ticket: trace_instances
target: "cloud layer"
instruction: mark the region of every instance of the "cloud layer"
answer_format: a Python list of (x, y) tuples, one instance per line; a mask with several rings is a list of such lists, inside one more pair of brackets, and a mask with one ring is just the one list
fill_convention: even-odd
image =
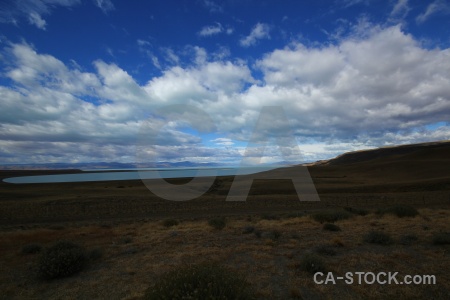
[[(185, 128), (186, 124), (171, 121), (162, 127), (159, 141), (151, 150), (157, 152), (161, 160), (222, 161), (239, 161), (263, 106), (283, 106), (290, 124), (276, 120), (266, 120), (267, 128), (262, 134), (273, 137), (285, 135), (292, 129), (306, 160), (322, 159), (350, 150), (391, 144), (417, 142), (450, 138), (450, 128), (445, 124), (450, 118), (450, 49), (427, 49), (411, 36), (403, 32), (399, 25), (375, 29), (363, 37), (353, 36), (343, 39), (333, 45), (314, 47), (295, 42), (284, 48), (268, 52), (253, 63), (216, 57), (197, 46), (191, 47), (195, 57), (190, 66), (175, 65), (163, 70), (161, 76), (151, 78), (144, 84), (140, 84), (127, 72), (118, 65), (99, 60), (93, 62), (95, 72), (87, 72), (64, 63), (56, 57), (42, 53), (25, 43), (8, 45), (2, 54), (10, 60), (3, 75), (14, 83), (10, 86), (0, 86), (1, 107), (0, 122), (0, 156), (3, 162), (111, 161), (134, 162), (134, 153), (140, 127), (148, 117), (155, 127), (162, 122), (154, 113), (156, 109), (173, 104), (189, 104), (206, 112), (214, 121), (217, 131), (201, 138)], [(260, 39), (269, 37), (269, 26), (258, 23), (247, 37), (241, 40), (241, 46), (251, 46)], [(281, 160), (274, 146), (268, 149), (269, 160)]]

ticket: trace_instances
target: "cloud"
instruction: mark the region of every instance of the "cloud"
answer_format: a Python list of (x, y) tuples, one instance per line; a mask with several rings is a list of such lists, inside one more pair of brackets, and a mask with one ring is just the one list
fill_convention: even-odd
[(35, 12), (31, 12), (29, 16), (29, 22), (34, 25), (40, 29), (45, 30), (47, 24), (45, 20), (41, 18), (41, 16)]
[[(66, 64), (54, 56), (41, 53), (26, 43), (8, 45), (1, 54), (8, 59), (8, 65), (2, 66), (2, 75), (10, 79), (14, 84), (0, 87), (2, 113), (0, 117), (0, 159), (5, 162), (103, 160), (133, 161), (137, 134), (142, 123), (150, 116), (150, 123), (156, 126), (162, 121), (153, 114), (158, 107), (173, 104), (188, 104), (203, 110), (212, 117), (217, 128), (212, 146), (203, 146), (198, 136), (184, 131), (177, 122), (166, 124), (160, 135), (162, 139), (151, 149), (165, 160), (183, 159), (197, 161), (239, 161), (244, 149), (238, 147), (239, 143), (248, 141), (263, 106), (283, 106), (290, 123), (270, 119), (265, 123), (267, 127), (260, 135), (269, 137), (282, 136), (291, 128), (306, 159), (311, 160), (328, 158), (343, 151), (401, 143), (419, 142), (450, 138), (450, 126), (441, 124), (437, 128), (428, 125), (450, 121), (450, 49), (428, 49), (410, 35), (403, 32), (399, 25), (384, 28), (378, 27), (363, 35), (356, 34), (343, 37), (334, 44), (311, 46), (296, 43), (267, 53), (251, 64), (242, 60), (232, 60), (227, 55), (217, 56), (198, 46), (192, 46), (185, 50), (192, 55), (192, 63), (186, 65), (174, 64), (142, 85), (119, 65), (95, 60), (93, 72), (84, 72), (72, 64)], [(275, 148), (268, 150), (271, 161), (276, 160)], [(262, 74), (259, 81), (252, 77), (255, 72)], [(206, 122), (200, 118), (196, 122), (201, 125)]]
[(256, 44), (258, 40), (263, 39), (270, 39), (270, 34), (269, 36), (270, 30), (270, 26), (266, 24), (262, 23), (257, 23), (253, 28), (248, 36), (245, 37), (240, 40), (240, 45), (244, 47), (247, 47), (252, 46)]
[(422, 13), (416, 17), (416, 22), (420, 24), (425, 22), (432, 16), (438, 14), (450, 14), (450, 4), (444, 0), (436, 0), (427, 6), (426, 10)]
[(222, 6), (215, 2), (216, 1), (210, 0), (202, 0), (203, 5), (211, 12), (214, 13), (223, 12), (223, 10)]
[(95, 5), (102, 10), (105, 14), (115, 9), (115, 8), (111, 0), (94, 0)]
[(398, 0), (396, 4), (394, 6), (390, 14), (391, 17), (398, 17), (403, 18), (407, 15), (410, 10), (409, 4), (408, 1), (410, 0)]
[(364, 5), (368, 6), (370, 4), (371, 0), (339, 0), (339, 1), (345, 8), (350, 7), (356, 5)]
[(21, 1), (9, 0), (5, 0), (0, 10), (0, 23), (8, 23), (17, 24), (19, 19), (24, 17), (28, 18), (29, 23), (36, 26), (37, 28), (45, 30), (47, 24), (43, 16), (51, 14), (54, 8), (59, 7), (71, 7), (80, 4), (82, 0), (25, 0)]
[[(80, 4), (82, 0), (23, 0), (19, 1), (15, 0), (4, 0), (0, 5), (0, 23), (18, 24), (21, 19), (26, 18), (30, 24), (35, 26), (40, 29), (45, 30), (48, 25), (44, 17), (52, 14), (54, 10), (60, 7), (67, 7), (65, 8), (73, 7)], [(101, 9), (105, 14), (115, 8), (111, 0), (93, 0), (95, 5)]]
[(221, 24), (220, 23), (216, 23), (216, 25), (212, 25), (203, 27), (198, 33), (201, 36), (205, 37), (219, 34), (219, 33), (223, 32), (223, 28)]
[(213, 140), (210, 141), (218, 145), (223, 146), (230, 146), (234, 145), (234, 143), (231, 139), (227, 138), (217, 138)]

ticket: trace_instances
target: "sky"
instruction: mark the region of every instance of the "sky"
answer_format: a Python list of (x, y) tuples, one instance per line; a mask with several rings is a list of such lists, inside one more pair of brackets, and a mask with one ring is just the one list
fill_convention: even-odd
[[(305, 1), (283, 0), (167, 0), (163, 1), (87, 0), (1, 0), (0, 5), (0, 164), (35, 163), (119, 162), (156, 161), (237, 164), (245, 157), (260, 162), (294, 161), (298, 162), (328, 159), (347, 151), (403, 144), (450, 139), (450, 0), (323, 0)], [(281, 107), (285, 114), (262, 113), (267, 106)], [(254, 145), (265, 145), (264, 154), (250, 151)]]

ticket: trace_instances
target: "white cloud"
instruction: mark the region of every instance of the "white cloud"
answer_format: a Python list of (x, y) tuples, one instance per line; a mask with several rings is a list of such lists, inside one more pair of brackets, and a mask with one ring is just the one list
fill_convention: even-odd
[(223, 28), (221, 24), (220, 23), (216, 23), (216, 25), (212, 25), (203, 27), (198, 33), (201, 36), (206, 37), (219, 34), (220, 33), (223, 31)]
[(34, 12), (31, 12), (29, 16), (29, 22), (34, 25), (40, 29), (45, 30), (47, 24), (45, 20), (41, 18), (41, 17), (38, 13)]
[(115, 8), (111, 0), (94, 0), (95, 3), (97, 7), (98, 7), (105, 13), (107, 13), (115, 9)]
[(203, 0), (203, 4), (210, 12), (214, 13), (223, 12), (223, 10), (222, 6), (217, 3), (216, 1), (212, 0)]
[(416, 17), (417, 24), (418, 23), (423, 23), (427, 21), (431, 16), (438, 14), (450, 14), (450, 3), (449, 3), (444, 0), (435, 0), (435, 1), (428, 5), (425, 11)]
[(23, 18), (23, 17), (27, 18), (30, 24), (34, 25), (40, 29), (45, 29), (47, 24), (43, 16), (51, 14), (53, 10), (57, 7), (71, 7), (80, 4), (82, 0), (24, 0), (20, 1), (12, 0), (6, 0), (0, 11), (0, 23), (8, 23), (17, 24), (19, 19)]
[(230, 146), (234, 145), (234, 143), (231, 139), (227, 138), (217, 138), (213, 140), (210, 141), (218, 145), (223, 146)]
[[(244, 61), (232, 61), (226, 56), (217, 56), (196, 45), (186, 50), (193, 55), (191, 63), (186, 66), (177, 65), (164, 70), (161, 76), (154, 77), (142, 85), (120, 66), (99, 60), (94, 62), (95, 72), (82, 72), (79, 67), (67, 65), (53, 56), (39, 53), (28, 44), (13, 44), (1, 54), (11, 59), (3, 74), (14, 82), (14, 86), (0, 86), (1, 109), (0, 120), (0, 158), (5, 162), (21, 159), (40, 161), (96, 160), (97, 156), (89, 155), (97, 147), (100, 152), (98, 157), (128, 159), (132, 160), (139, 126), (157, 107), (180, 103), (192, 105), (203, 110), (212, 117), (222, 138), (210, 141), (227, 147), (208, 148), (201, 145), (199, 138), (181, 131), (173, 124), (168, 124), (154, 150), (165, 159), (175, 159), (181, 155), (186, 159), (200, 161), (208, 159), (227, 161), (239, 159), (238, 141), (248, 141), (263, 106), (282, 105), (306, 159), (322, 159), (343, 151), (398, 143), (417, 142), (450, 138), (450, 127), (443, 125), (436, 129), (426, 129), (427, 125), (450, 120), (450, 49), (427, 49), (410, 35), (403, 33), (400, 26), (378, 28), (364, 35), (352, 35), (332, 45), (306, 46), (298, 43), (267, 53), (250, 66)], [(265, 125), (274, 129), (261, 134), (285, 134), (289, 124), (272, 120)], [(251, 67), (262, 73), (262, 81), (256, 81), (252, 76)], [(34, 142), (37, 148), (34, 156), (30, 154)], [(269, 148), (270, 160), (275, 160), (275, 156)], [(150, 119), (156, 124), (159, 119)], [(73, 146), (74, 150), (63, 150)], [(330, 146), (340, 145), (339, 149)]]
[(407, 15), (410, 10), (409, 4), (408, 1), (410, 0), (398, 0), (396, 4), (394, 6), (390, 14), (392, 18), (393, 17), (398, 17), (403, 18)]
[[(3, 0), (2, 10), (0, 8), (0, 23), (5, 23), (18, 24), (20, 19), (26, 18), (30, 24), (35, 26), (40, 29), (45, 30), (47, 25), (48, 25), (44, 17), (53, 13), (53, 11), (60, 7), (64, 7), (69, 8), (80, 4), (82, 0), (7, 0)], [(115, 9), (111, 0), (93, 0), (95, 5), (105, 13)]]
[(270, 39), (270, 34), (269, 36), (270, 30), (270, 26), (266, 24), (262, 23), (257, 23), (253, 28), (248, 36), (245, 37), (240, 40), (240, 45), (244, 47), (247, 47), (252, 46), (256, 44), (258, 40), (263, 39)]

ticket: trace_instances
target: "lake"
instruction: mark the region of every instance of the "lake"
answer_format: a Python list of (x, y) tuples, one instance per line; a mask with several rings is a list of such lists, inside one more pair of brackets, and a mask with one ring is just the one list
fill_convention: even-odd
[(87, 173), (68, 174), (46, 175), (24, 176), (7, 178), (3, 180), (4, 182), (18, 184), (43, 183), (56, 183), (79, 182), (106, 181), (129, 180), (154, 179), (161, 178), (188, 178), (200, 176), (202, 177), (219, 176), (248, 175), (279, 168), (275, 166), (257, 166), (259, 167), (229, 168), (172, 168), (150, 169), (127, 169), (122, 170), (114, 169), (92, 170), (82, 170)]

